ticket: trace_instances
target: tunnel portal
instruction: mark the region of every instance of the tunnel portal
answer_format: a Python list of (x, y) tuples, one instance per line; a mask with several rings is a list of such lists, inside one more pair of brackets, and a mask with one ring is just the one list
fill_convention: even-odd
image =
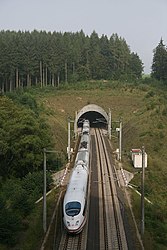
[(102, 116), (103, 115), (99, 113), (94, 111), (90, 111), (85, 113), (79, 118), (78, 123), (78, 127), (82, 127), (83, 120), (88, 119), (90, 123), (90, 126), (93, 127), (98, 127), (103, 128), (101, 127), (107, 128), (107, 123), (106, 119)]
[(75, 120), (77, 127), (82, 127), (83, 121), (83, 120), (88, 119), (90, 122), (90, 126), (93, 127), (98, 127), (107, 129), (108, 125), (108, 119), (109, 121), (108, 115), (101, 107), (94, 104), (90, 104), (85, 106), (77, 113)]

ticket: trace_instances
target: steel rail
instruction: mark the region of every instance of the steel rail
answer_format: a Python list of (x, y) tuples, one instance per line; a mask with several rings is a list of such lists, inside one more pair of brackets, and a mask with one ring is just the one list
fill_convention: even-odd
[(126, 239), (121, 212), (119, 202), (117, 195), (117, 190), (115, 186), (115, 180), (113, 172), (110, 166), (109, 156), (108, 155), (106, 146), (104, 140), (104, 138), (100, 130), (96, 130), (96, 132), (95, 132), (97, 140), (99, 156), (100, 160), (99, 163), (101, 170), (101, 177), (103, 197), (103, 213), (105, 213), (105, 215), (103, 215), (104, 224), (105, 240), (105, 249), (128, 249)]
[[(102, 154), (101, 147), (98, 135), (98, 131), (99, 130), (95, 129), (95, 136), (96, 140), (97, 154), (99, 166), (99, 171), (100, 174), (99, 179), (100, 177), (99, 183), (101, 183), (100, 187), (100, 191), (102, 200), (102, 203), (100, 208), (101, 214), (100, 219), (101, 217), (101, 223), (103, 226), (102, 225), (101, 230), (100, 237), (102, 237), (102, 239), (100, 241), (100, 249), (108, 249), (108, 241), (107, 218), (106, 212), (105, 195), (105, 189), (103, 184), (104, 180), (103, 177), (102, 166), (103, 162), (101, 152)], [(103, 238), (103, 242), (101, 241)]]
[(99, 130), (96, 130), (95, 134), (97, 139), (96, 139), (99, 150), (98, 151), (99, 157), (101, 160), (101, 165), (99, 161), (99, 165), (101, 174), (101, 178), (100, 180), (101, 184), (101, 188), (103, 191), (102, 199), (103, 203), (103, 214), (105, 214), (103, 217), (103, 227), (105, 231), (105, 235), (104, 248), (102, 249), (119, 249), (118, 247), (116, 231), (116, 227), (114, 217), (112, 216), (114, 213), (113, 208), (111, 194), (112, 196), (110, 189), (108, 175), (107, 171), (106, 160), (104, 151), (102, 143), (101, 134), (100, 136)]
[(114, 169), (110, 167), (111, 165), (110, 163), (108, 154), (103, 135), (102, 134), (100, 130), (99, 133), (100, 133), (103, 147), (106, 160), (107, 166), (107, 170), (109, 178), (110, 176), (109, 180), (110, 188), (112, 195), (113, 206), (115, 223), (116, 227), (117, 236), (118, 244), (120, 250), (124, 249), (128, 249), (126, 237), (124, 228), (122, 216), (120, 207), (120, 203), (118, 197), (117, 191), (115, 183)]

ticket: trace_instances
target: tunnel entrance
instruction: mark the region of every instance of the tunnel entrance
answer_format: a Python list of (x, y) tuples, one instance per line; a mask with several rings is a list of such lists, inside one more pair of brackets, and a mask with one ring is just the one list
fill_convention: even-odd
[(84, 113), (79, 119), (77, 125), (79, 126), (77, 127), (82, 127), (83, 121), (83, 120), (88, 119), (90, 123), (90, 126), (96, 128), (103, 128), (107, 129), (107, 122), (103, 115), (95, 111), (91, 111)]
[(97, 105), (93, 104), (90, 104), (85, 106), (78, 112), (77, 112), (75, 120), (75, 125), (76, 123), (77, 127), (82, 127), (83, 121), (83, 120), (88, 119), (90, 122), (90, 126), (92, 127), (96, 127), (103, 128), (107, 129), (108, 125), (108, 121), (109, 121), (108, 115), (104, 110), (104, 109)]

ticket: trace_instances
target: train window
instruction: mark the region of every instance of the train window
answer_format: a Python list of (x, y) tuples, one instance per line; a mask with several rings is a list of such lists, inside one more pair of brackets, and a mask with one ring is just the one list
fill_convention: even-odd
[(84, 141), (82, 142), (81, 143), (80, 148), (87, 148), (87, 146), (88, 142)]
[(85, 134), (88, 135), (88, 131), (84, 131), (83, 134), (84, 136)]
[(81, 209), (81, 203), (75, 201), (73, 202), (68, 202), (65, 206), (65, 211), (68, 216), (75, 216), (79, 214)]

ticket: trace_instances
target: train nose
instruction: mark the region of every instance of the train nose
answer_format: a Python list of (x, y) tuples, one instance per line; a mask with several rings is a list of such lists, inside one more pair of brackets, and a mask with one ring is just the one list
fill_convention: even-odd
[(78, 226), (79, 224), (79, 220), (75, 221), (77, 222), (73, 221), (72, 222), (66, 221), (66, 223), (68, 228), (73, 228)]

